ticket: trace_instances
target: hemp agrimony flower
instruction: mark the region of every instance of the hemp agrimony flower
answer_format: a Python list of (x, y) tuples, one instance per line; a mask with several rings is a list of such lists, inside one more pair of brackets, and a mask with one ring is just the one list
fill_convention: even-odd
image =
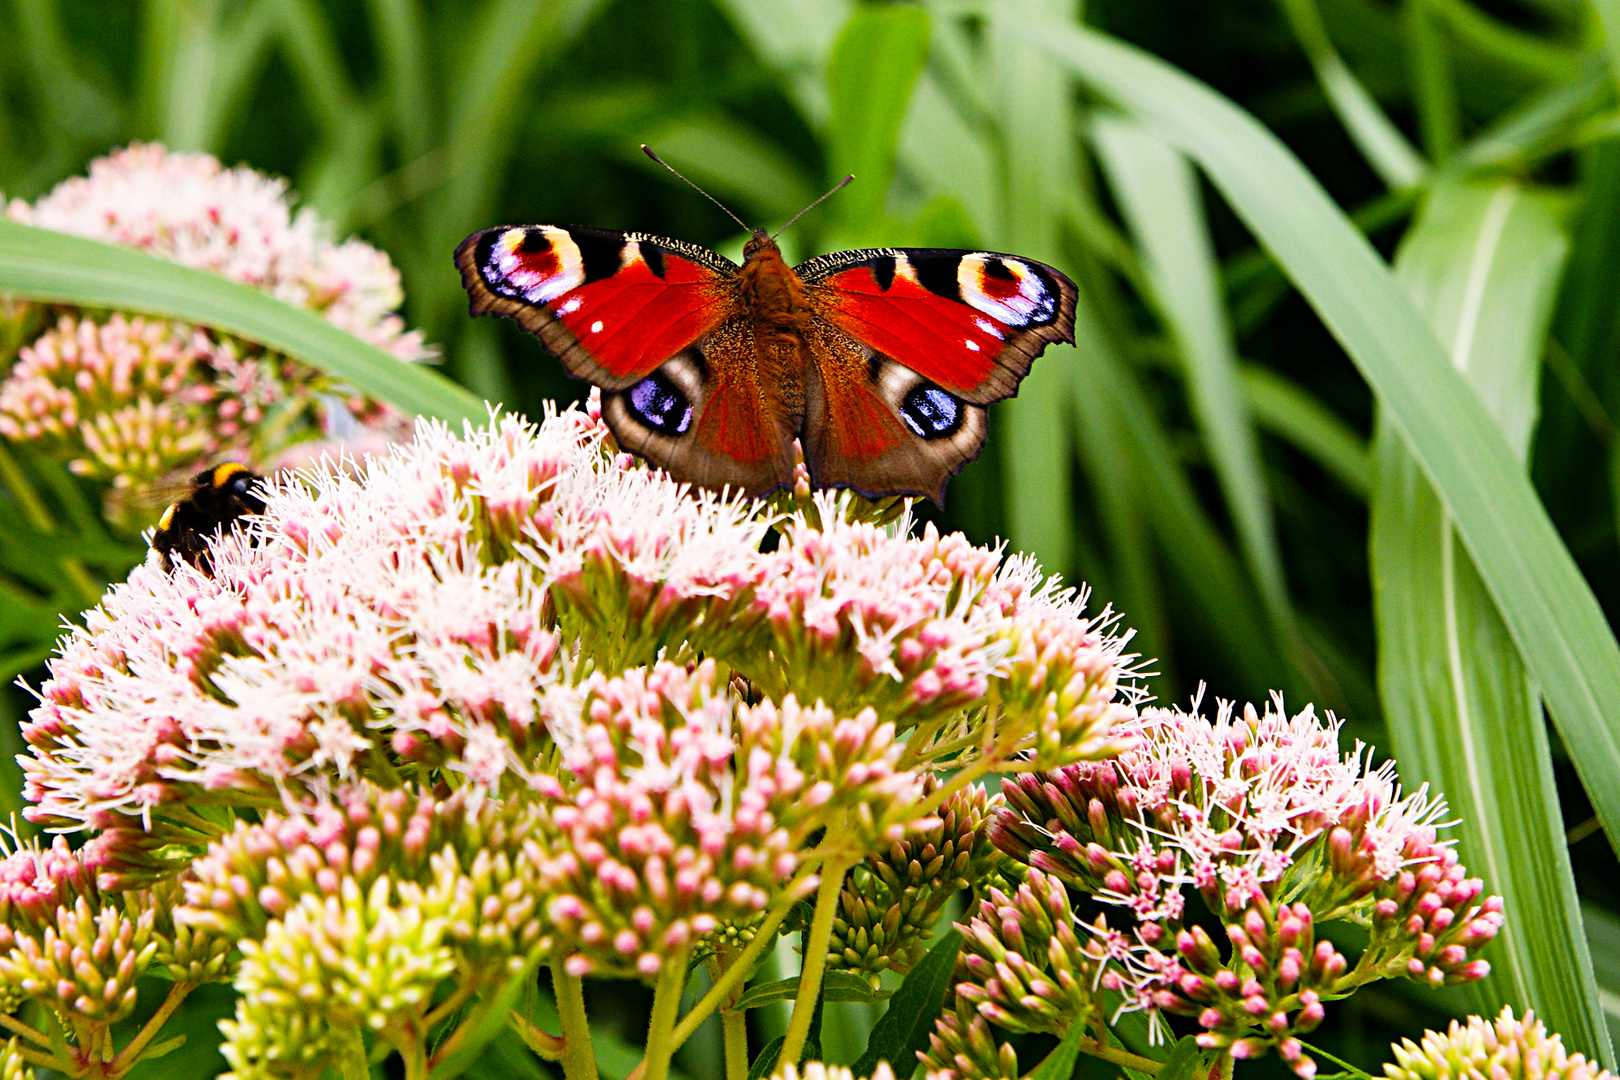
[[(60, 459), (79, 475), (110, 483), (105, 515), (128, 533), (150, 524), (163, 501), (147, 497), (150, 487), (196, 472), (197, 463), (227, 457), (250, 460), (267, 469), (297, 463), (317, 451), (371, 453), (409, 433), (408, 421), (393, 407), (364, 398), (304, 365), (217, 330), (160, 319), (59, 310), (53, 327), (39, 325), (48, 309), (22, 304), (0, 314), (30, 339), (11, 364), (0, 354), (0, 435)], [(260, 289), (287, 303), (316, 312), (337, 326), (408, 361), (428, 356), (419, 332), (407, 332), (395, 311), (403, 300), (398, 273), (385, 254), (355, 239), (335, 244), (313, 210), (292, 211), (284, 182), (244, 167), (227, 170), (210, 155), (170, 153), (157, 144), (136, 144), (90, 163), (89, 176), (67, 180), (32, 205), (14, 199), (4, 212), (15, 221), (131, 247)]]
[[(346, 469), (321, 463), (266, 483), (263, 512), (211, 543), (212, 576), (149, 559), (64, 639), (24, 732), (27, 817), (87, 842), (19, 849), (0, 865), (0, 993), (12, 1007), (35, 1002), (68, 1036), (25, 1035), (19, 1055), (64, 1074), (120, 1080), (162, 1030), (164, 1009), (120, 1049), (112, 1036), (142, 973), (170, 978), (169, 1013), (198, 983), (230, 980), (238, 995), (222, 1049), (236, 1080), (316, 1080), (326, 1070), (357, 1076), (391, 1052), (414, 1080), (471, 1052), (503, 1024), (572, 1078), (593, 1075), (584, 978), (638, 978), (654, 988), (641, 1076), (662, 1080), (674, 1052), (711, 1013), (720, 1013), (731, 1072), (745, 1074), (747, 985), (784, 929), (798, 932), (803, 964), (776, 1074), (786, 1080), (855, 1080), (838, 1067), (803, 1061), (823, 987), (877, 996), (885, 973), (926, 972), (936, 924), (954, 898), (969, 894), (949, 997), (922, 1059), (934, 1077), (1019, 1076), (1010, 1034), (1101, 1031), (1120, 1007), (1196, 1017), (1205, 1051), (1235, 1059), (1273, 1048), (1303, 1076), (1312, 1068), (1299, 1041), (1331, 999), (1392, 974), (1440, 984), (1477, 978), (1501, 912), (1434, 834), (1443, 806), (1336, 748), (1337, 725), (1303, 714), (1145, 709), (1126, 635), (1026, 559), (913, 525), (905, 510), (807, 490), (768, 502), (697, 494), (617, 452), (595, 407), (451, 430), (423, 421), (413, 441)], [(1314, 929), (1337, 917), (1370, 923), (1373, 943), (1354, 967)], [(561, 1033), (543, 1030), (515, 1002), (545, 965)], [(1201, 904), (1228, 939), (1218, 947), (1188, 913)], [(683, 1015), (688, 976), (701, 966), (710, 984)], [(942, 946), (930, 979), (952, 972)]]
[[(957, 996), (991, 1023), (1014, 1031), (1044, 1030), (1099, 989), (1123, 994), (1123, 1009), (1197, 1017), (1200, 1045), (1246, 1059), (1274, 1049), (1303, 1077), (1315, 1071), (1298, 1038), (1323, 1020), (1324, 1004), (1378, 978), (1405, 977), (1436, 986), (1478, 980), (1490, 969), (1478, 953), (1502, 924), (1500, 897), (1487, 897), (1435, 831), (1445, 805), (1422, 790), (1403, 797), (1390, 762), (1373, 769), (1363, 746), (1340, 756), (1336, 721), (1321, 722), (1309, 707), (1290, 718), (1276, 698), (1263, 713), (1222, 703), (1213, 722), (1195, 712), (1149, 708), (1117, 728), (1133, 744), (1115, 759), (1010, 779), (1002, 785), (1007, 802), (991, 830), (996, 845), (1028, 869), (1029, 894), (996, 920), (987, 914), (965, 931), (995, 965), (1000, 946), (1025, 957), (1031, 979), (1054, 988), (1061, 1006), (1034, 1006), (1049, 995), (1023, 993), (966, 952)], [(1105, 913), (1081, 927), (1077, 945), (1063, 944), (1046, 922), (1067, 903), (1056, 895), (1063, 885), (1102, 903)], [(1353, 919), (1370, 926), (1371, 939), (1354, 966), (1315, 927), (1334, 919)], [(1225, 949), (1191, 918), (1187, 905), (1199, 905), (1223, 925)]]

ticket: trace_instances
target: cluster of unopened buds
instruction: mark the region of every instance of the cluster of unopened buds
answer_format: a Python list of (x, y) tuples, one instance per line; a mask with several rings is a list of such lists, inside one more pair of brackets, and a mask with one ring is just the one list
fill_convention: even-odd
[[(1102, 1034), (1121, 1011), (1188, 1017), (1211, 1060), (1278, 1054), (1305, 1078), (1315, 1069), (1303, 1041), (1332, 1001), (1379, 977), (1443, 985), (1478, 979), (1502, 910), (1435, 832), (1444, 805), (1337, 745), (1337, 724), (1304, 712), (1145, 708), (1125, 636), (1030, 562), (913, 525), (905, 511), (821, 492), (768, 503), (695, 494), (616, 452), (596, 409), (452, 431), (424, 422), (413, 442), (350, 471), (318, 466), (265, 484), (265, 509), (215, 540), (207, 568), (148, 560), (65, 639), (24, 732), (27, 818), (85, 842), (16, 845), (0, 870), (0, 998), (17, 1041), (6, 1064), (117, 1080), (162, 1039), (163, 1023), (196, 985), (229, 980), (238, 995), (222, 1049), (235, 1080), (314, 1080), (327, 1068), (351, 1076), (396, 1053), (409, 1080), (457, 1067), (504, 1025), (573, 1080), (595, 1076), (582, 979), (635, 978), (655, 987), (641, 1078), (662, 1080), (675, 1050), (714, 1012), (745, 1061), (747, 986), (782, 932), (798, 931), (803, 959), (792, 1016), (771, 1068), (785, 1080), (854, 1077), (803, 1057), (825, 985), (881, 999), (902, 976), (950, 986), (930, 1038), (886, 1048), (902, 1073), (920, 1059), (931, 1077), (1018, 1077), (1017, 1037), (1044, 1033), (1119, 1058)], [(118, 1045), (142, 975), (169, 979), (170, 997), (134, 1037)], [(1320, 930), (1335, 919), (1369, 926), (1369, 943), (1352, 963)], [(521, 1003), (544, 986), (547, 967), (559, 1033)], [(710, 985), (683, 1014), (689, 972), (701, 967)], [(953, 935), (937, 925), (964, 892), (971, 900)]]

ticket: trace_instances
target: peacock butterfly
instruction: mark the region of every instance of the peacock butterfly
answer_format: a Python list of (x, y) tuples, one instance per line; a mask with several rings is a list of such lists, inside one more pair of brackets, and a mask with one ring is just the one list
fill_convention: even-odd
[(1052, 266), (1009, 254), (949, 249), (883, 248), (833, 252), (789, 268), (773, 238), (755, 229), (740, 267), (705, 247), (641, 233), (570, 226), (499, 226), (474, 232), (455, 255), (472, 313), (513, 317), (568, 369), (602, 389), (602, 415), (622, 447), (696, 486), (761, 495), (792, 483), (796, 437), (815, 486), (852, 488), (869, 497), (917, 493), (942, 504), (947, 480), (979, 453), (987, 433), (986, 404), (1014, 395), (1036, 356), (1051, 342), (1072, 342), (1076, 286)]

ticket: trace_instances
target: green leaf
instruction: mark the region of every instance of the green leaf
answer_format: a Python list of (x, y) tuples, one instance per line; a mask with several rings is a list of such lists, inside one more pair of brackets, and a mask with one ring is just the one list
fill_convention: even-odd
[(1309, 457), (1350, 491), (1364, 498), (1368, 497), (1371, 481), (1371, 457), (1365, 441), (1343, 420), (1323, 403), (1286, 377), (1259, 365), (1242, 365), (1241, 372), (1245, 395), (1257, 426), (1284, 440)]
[(1215, 258), (1194, 173), (1183, 156), (1161, 140), (1129, 121), (1100, 117), (1093, 123), (1092, 136), (1118, 202), (1136, 240), (1159, 315), (1176, 343), (1185, 372), (1190, 402), (1240, 541), (1240, 547), (1281, 641), (1292, 641), (1293, 608), (1289, 602), (1258, 445), (1238, 375), (1236, 352), (1223, 301)]
[(1129, 490), (1142, 505), (1142, 512), (1178, 585), (1191, 597), (1209, 638), (1230, 666), (1233, 682), (1247, 693), (1262, 696), (1283, 661), (1265, 634), (1229, 633), (1230, 625), (1263, 626), (1265, 615), (1240, 565), (1200, 503), (1167, 433), (1139, 383), (1097, 323), (1088, 299), (1083, 294), (1076, 310), (1077, 359), (1067, 369), (1085, 454), (1114, 452), (1126, 457), (1135, 486)]
[(426, 367), (402, 361), (340, 329), (315, 314), (296, 308), (247, 286), (141, 252), (0, 219), (0, 294), (24, 299), (163, 316), (216, 328), (262, 345), (324, 371), (365, 393), (406, 410), (451, 421), (484, 419), (488, 413), (476, 398)]
[(1453, 515), (1454, 523), (1534, 680), (1540, 685), (1572, 759), (1613, 843), (1620, 832), (1620, 727), (1620, 644), (1500, 431), (1385, 265), (1293, 155), (1248, 114), (1191, 78), (1131, 47), (1087, 28), (1022, 23), (1026, 36), (1064, 61), (1087, 85), (1194, 157), (1235, 211), (1278, 261), (1358, 367)]
[[(1441, 791), (1462, 823), (1456, 839), (1466, 865), (1505, 898), (1507, 919), (1491, 956), (1492, 976), (1470, 990), (1477, 1011), (1492, 1016), (1505, 1004), (1534, 1009), (1573, 1045), (1606, 1058), (1611, 1051), (1583, 928), (1537, 687), (1466, 552), (1456, 543), (1452, 520), (1399, 437), (1386, 424), (1379, 434), (1370, 539), (1382, 698), (1406, 788), (1425, 780)], [(1523, 462), (1535, 418), (1539, 362), (1568, 242), (1557, 204), (1515, 183), (1470, 184), (1447, 182), (1436, 187), (1397, 257), (1396, 268), (1461, 370), (1499, 425), (1514, 454)]]
[(1202, 1056), (1195, 1036), (1184, 1036), (1173, 1045), (1164, 1061), (1162, 1069), (1156, 1074), (1155, 1080), (1192, 1080), (1198, 1067), (1202, 1064)]
[(785, 1040), (781, 1035), (769, 1041), (762, 1049), (752, 1064), (748, 1073), (748, 1080), (760, 1080), (764, 1077), (769, 1076), (773, 1071)]
[(1086, 1025), (1077, 1019), (1071, 1021), (1069, 1029), (1062, 1041), (1048, 1055), (1036, 1069), (1026, 1075), (1025, 1080), (1071, 1080), (1080, 1051), (1080, 1044), (1086, 1037)]
[[(831, 1002), (876, 1002), (886, 995), (873, 989), (867, 980), (850, 972), (834, 970), (824, 973), (822, 992), (824, 1000)], [(758, 984), (749, 988), (732, 1008), (736, 1010), (745, 1010), (795, 998), (799, 988), (799, 977)]]
[(907, 1080), (914, 1072), (918, 1063), (916, 1053), (928, 1047), (928, 1038), (944, 1006), (962, 943), (960, 932), (952, 929), (946, 931), (907, 975), (891, 999), (887, 1010), (873, 1027), (865, 1050), (851, 1068), (855, 1076), (868, 1076), (880, 1061), (888, 1061), (898, 1080)]
[[(1060, 26), (1074, 11), (1072, 0), (1001, 0), (985, 9), (992, 105), (1004, 146), (1018, 148), (1005, 156), (1005, 199), (1002, 233), (985, 239), (1011, 251), (1061, 265), (1060, 230), (1080, 189), (1078, 153), (1075, 143), (1075, 108), (1070, 81), (1060, 65), (1029, 40), (1021, 28)], [(1067, 367), (1075, 361), (1061, 348), (1051, 348), (1034, 366), (1016, 397), (997, 406), (995, 437), (1001, 438), (1008, 526), (1013, 544), (1036, 555), (1049, 570), (1069, 571), (1073, 544), (1070, 436)]]
[(852, 173), (858, 181), (838, 198), (836, 213), (844, 226), (840, 231), (856, 242), (877, 241), (894, 172), (897, 141), (914, 88), (929, 52), (929, 20), (927, 10), (912, 4), (858, 4), (836, 39), (826, 64), (830, 111), (827, 129), (828, 157), (836, 175)]
[(1396, 190), (1414, 187), (1424, 179), (1428, 166), (1334, 49), (1314, 0), (1281, 0), (1281, 6), (1313, 67), (1323, 91), (1339, 120), (1366, 160), (1387, 187)]

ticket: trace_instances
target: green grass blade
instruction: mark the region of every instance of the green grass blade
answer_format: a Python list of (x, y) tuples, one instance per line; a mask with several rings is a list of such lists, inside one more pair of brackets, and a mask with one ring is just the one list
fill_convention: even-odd
[[(447, 268), (455, 245), (472, 230), (492, 224), (493, 200), (506, 174), (505, 163), (513, 148), (514, 134), (526, 114), (521, 100), (535, 74), (570, 45), (602, 6), (603, 0), (490, 0), (463, 42), (456, 93), (450, 101), (445, 156), (453, 165), (423, 235), (429, 249), (440, 249)], [(463, 299), (455, 273), (425, 275), (417, 282), (413, 301), (428, 327), (446, 325)], [(497, 374), (468, 372), (468, 381), (498, 382)]]
[(1287, 378), (1259, 365), (1245, 365), (1240, 369), (1246, 398), (1257, 426), (1286, 441), (1310, 458), (1354, 494), (1366, 499), (1370, 489), (1371, 459), (1365, 441), (1323, 403)]
[(1159, 673), (1155, 692), (1164, 697), (1177, 697), (1179, 689), (1170, 650), (1171, 638), (1152, 542), (1151, 514), (1155, 508), (1141, 497), (1147, 480), (1137, 474), (1141, 456), (1119, 452), (1132, 426), (1157, 425), (1157, 417), (1130, 414), (1091, 387), (1094, 369), (1102, 365), (1119, 371), (1118, 377), (1128, 377), (1118, 366), (1112, 346), (1093, 311), (1091, 298), (1082, 294), (1076, 313), (1077, 363), (1072, 367), (1076, 449), (1078, 460), (1089, 480), (1107, 552), (1113, 588), (1107, 592), (1100, 581), (1088, 581), (1100, 594), (1097, 601), (1109, 603), (1136, 632), (1131, 648), (1156, 662), (1150, 666)]
[[(821, 193), (820, 187), (795, 160), (762, 135), (719, 112), (700, 112), (658, 121), (647, 131), (646, 142), (719, 199), (741, 201), (773, 229), (804, 208)], [(625, 157), (639, 166), (652, 165), (634, 145), (624, 146)], [(661, 179), (670, 175), (658, 168)]]
[(376, 38), (387, 107), (406, 158), (417, 159), (429, 152), (432, 144), (437, 103), (428, 90), (429, 69), (422, 14), (417, 0), (367, 0), (372, 26)]
[[(1096, 325), (1096, 317), (1085, 300), (1077, 309), (1077, 361), (1065, 369), (1082, 419), (1081, 431), (1119, 440), (1101, 446), (1097, 452), (1117, 454), (1126, 459), (1136, 487), (1126, 494), (1136, 499), (1162, 554), (1200, 625), (1229, 667), (1222, 685), (1252, 696), (1263, 696), (1283, 662), (1265, 633), (1232, 632), (1232, 627), (1264, 627), (1265, 615), (1239, 563), (1201, 505), (1173, 445), (1137, 380)], [(1107, 426), (1084, 419), (1094, 410), (1112, 420)]]
[(1268, 131), (1229, 101), (1165, 64), (1103, 34), (1081, 28), (1025, 24), (1025, 34), (1068, 64), (1089, 86), (1162, 134), (1196, 160), (1240, 217), (1272, 253), (1357, 365), (1451, 511), (1461, 537), (1548, 705), (1612, 843), (1620, 831), (1620, 727), (1620, 644), (1501, 433), (1477, 395), (1454, 369), (1433, 333), (1372, 247), (1358, 234), (1296, 158)]
[(1425, 177), (1427, 166), (1421, 156), (1389, 118), (1335, 49), (1322, 22), (1315, 0), (1280, 0), (1282, 8), (1314, 69), (1322, 89), (1339, 120), (1363, 156), (1387, 187), (1396, 190), (1418, 186)]
[(139, 252), (80, 237), (0, 220), (0, 294), (26, 299), (163, 316), (218, 328), (297, 359), (405, 410), (449, 420), (483, 420), (487, 414), (479, 399), (422, 365), (403, 362), (306, 311), (300, 310), (244, 285)]
[[(1479, 1012), (1492, 1015), (1504, 1004), (1534, 1009), (1576, 1046), (1607, 1060), (1611, 1052), (1582, 924), (1537, 688), (1466, 552), (1457, 543), (1449, 515), (1396, 433), (1386, 427), (1379, 435), (1370, 542), (1379, 648), (1379, 690), (1407, 787), (1422, 780), (1443, 791), (1459, 820), (1458, 846), (1468, 866), (1507, 900), (1507, 923), (1491, 958), (1492, 976), (1470, 991)], [(1436, 187), (1395, 263), (1452, 359), (1478, 393), (1521, 462), (1526, 456), (1536, 408), (1539, 359), (1569, 241), (1551, 200), (1512, 184), (1470, 185), (1452, 182)]]
[(782, 75), (795, 104), (813, 125), (825, 121), (829, 111), (824, 74), (825, 61), (840, 28), (844, 25), (854, 4), (849, 0), (719, 0), (719, 5), (766, 65)]
[(1093, 140), (1121, 210), (1137, 242), (1159, 315), (1176, 343), (1186, 377), (1190, 403), (1239, 538), (1240, 547), (1281, 641), (1292, 640), (1293, 613), (1287, 592), (1258, 445), (1238, 373), (1235, 349), (1221, 291), (1218, 271), (1194, 172), (1182, 154), (1130, 121), (1099, 117), (1092, 126)]
[[(1057, 233), (1079, 186), (1072, 84), (1060, 65), (1026, 40), (1019, 28), (1024, 25), (1050, 26), (1072, 17), (1075, 7), (1071, 0), (1004, 0), (988, 9), (987, 35), (993, 103), (1006, 152), (1004, 233), (985, 239), (990, 245), (1051, 262), (1061, 262)], [(1003, 441), (1004, 496), (1011, 539), (1019, 548), (1037, 553), (1043, 563), (1054, 570), (1069, 570), (1073, 543), (1069, 404), (1064, 366), (1076, 362), (1064, 349), (1049, 349), (1020, 387), (1019, 396), (999, 406), (1000, 437)]]
[(882, 242), (882, 222), (895, 167), (897, 139), (917, 81), (930, 49), (928, 11), (912, 5), (857, 5), (835, 42), (825, 68), (830, 106), (827, 128), (827, 153), (834, 175), (853, 174), (858, 180), (835, 204), (841, 237), (853, 244)]
[(1620, 0), (1590, 0), (1590, 6), (1599, 19), (1604, 39), (1603, 44), (1608, 56), (1608, 74), (1620, 89)]

